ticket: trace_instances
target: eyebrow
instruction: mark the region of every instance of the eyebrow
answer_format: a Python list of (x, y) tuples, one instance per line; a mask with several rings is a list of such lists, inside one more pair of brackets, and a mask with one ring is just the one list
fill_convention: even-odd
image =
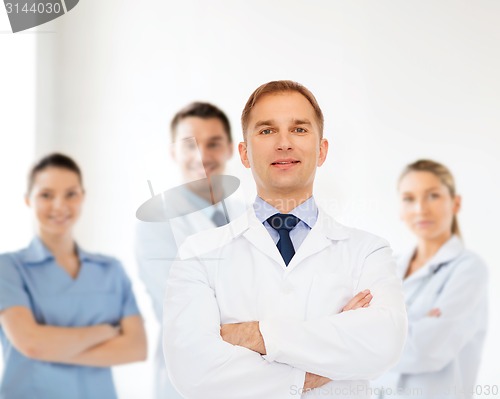
[[(40, 192), (45, 191), (51, 192), (56, 191), (52, 188), (46, 187), (43, 187), (39, 190)], [(81, 187), (77, 185), (73, 186), (72, 186), (66, 189), (67, 191), (77, 189)]]
[[(432, 187), (425, 190), (424, 192), (428, 192), (436, 190), (438, 190), (441, 188), (437, 186), (436, 187)], [(414, 193), (410, 191), (406, 191), (401, 193), (404, 195), (410, 195)]]
[[(263, 121), (258, 121), (254, 126), (254, 128), (258, 128), (262, 126), (271, 126), (276, 124), (277, 123), (273, 120), (261, 120)], [(312, 123), (307, 119), (293, 119), (291, 124), (294, 125), (305, 125), (312, 126)]]
[(216, 141), (220, 141), (224, 139), (224, 137), (222, 136), (215, 136), (217, 137), (212, 137), (207, 140), (207, 141), (211, 142)]
[(295, 119), (292, 121), (294, 125), (307, 125), (311, 126), (312, 124), (309, 120), (305, 119)]
[(254, 126), (254, 128), (257, 128), (263, 126), (271, 126), (275, 124), (275, 121), (273, 120), (265, 120), (261, 121), (258, 121)]
[[(197, 142), (195, 136), (188, 136), (190, 137), (185, 137), (178, 140), (181, 142), (188, 142), (193, 141)], [(224, 135), (217, 135), (219, 136), (214, 136), (207, 139), (207, 141), (219, 141), (224, 139)]]

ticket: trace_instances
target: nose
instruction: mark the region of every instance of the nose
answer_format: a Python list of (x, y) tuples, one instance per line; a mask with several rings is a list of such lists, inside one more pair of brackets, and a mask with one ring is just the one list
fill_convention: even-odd
[(210, 149), (205, 146), (198, 146), (199, 153), (201, 158), (201, 162), (204, 163), (205, 163), (209, 162), (212, 157), (211, 158), (211, 153)]
[(421, 213), (422, 214), (426, 212), (428, 208), (426, 199), (424, 198), (422, 198), (415, 202), (416, 209), (415, 209), (417, 213)]
[(285, 151), (292, 150), (293, 148), (292, 143), (290, 139), (290, 135), (288, 131), (285, 131), (281, 132), (277, 135), (276, 150), (281, 151)]
[(199, 146), (200, 156), (200, 162), (199, 167), (200, 167), (204, 169), (206, 174), (208, 175), (210, 173), (210, 169), (213, 165), (217, 163), (216, 160), (217, 159), (214, 154), (213, 150), (211, 148), (207, 148), (207, 146)]
[(56, 196), (53, 201), (52, 204), (53, 209), (58, 210), (64, 209), (66, 206), (66, 201), (64, 197), (62, 196)]

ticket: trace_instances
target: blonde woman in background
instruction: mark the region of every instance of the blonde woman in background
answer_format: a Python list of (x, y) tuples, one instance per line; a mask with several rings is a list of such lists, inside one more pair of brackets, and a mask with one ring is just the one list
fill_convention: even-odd
[(477, 255), (465, 248), (461, 238), (457, 218), (462, 199), (456, 192), (453, 176), (445, 166), (430, 160), (419, 160), (407, 166), (401, 175), (398, 186), (401, 201), (400, 216), (417, 239), (416, 247), (398, 260), (399, 273), (403, 280), (409, 323), (409, 333), (400, 362), (388, 373), (372, 384), (376, 398), (472, 398), (481, 357), (487, 327), (488, 285), (488, 273), (486, 265)]

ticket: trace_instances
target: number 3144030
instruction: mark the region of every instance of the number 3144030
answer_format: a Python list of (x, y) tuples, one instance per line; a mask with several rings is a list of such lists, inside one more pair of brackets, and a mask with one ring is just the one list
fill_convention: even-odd
[(41, 3), (29, 5), (26, 3), (22, 4), (18, 3), (5, 3), (6, 8), (8, 14), (13, 13), (17, 13), (17, 14), (21, 13), (48, 14), (54, 13), (59, 14), (61, 11), (61, 5), (58, 3), (52, 3), (46, 2), (48, 3)]

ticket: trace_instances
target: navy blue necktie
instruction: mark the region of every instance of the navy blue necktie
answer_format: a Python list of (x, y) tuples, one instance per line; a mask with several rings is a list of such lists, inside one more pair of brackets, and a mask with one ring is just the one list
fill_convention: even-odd
[(268, 223), (279, 233), (279, 240), (277, 244), (277, 247), (281, 254), (286, 265), (288, 265), (295, 253), (294, 247), (290, 238), (290, 231), (299, 223), (300, 219), (292, 215), (284, 214), (275, 214), (267, 219)]

